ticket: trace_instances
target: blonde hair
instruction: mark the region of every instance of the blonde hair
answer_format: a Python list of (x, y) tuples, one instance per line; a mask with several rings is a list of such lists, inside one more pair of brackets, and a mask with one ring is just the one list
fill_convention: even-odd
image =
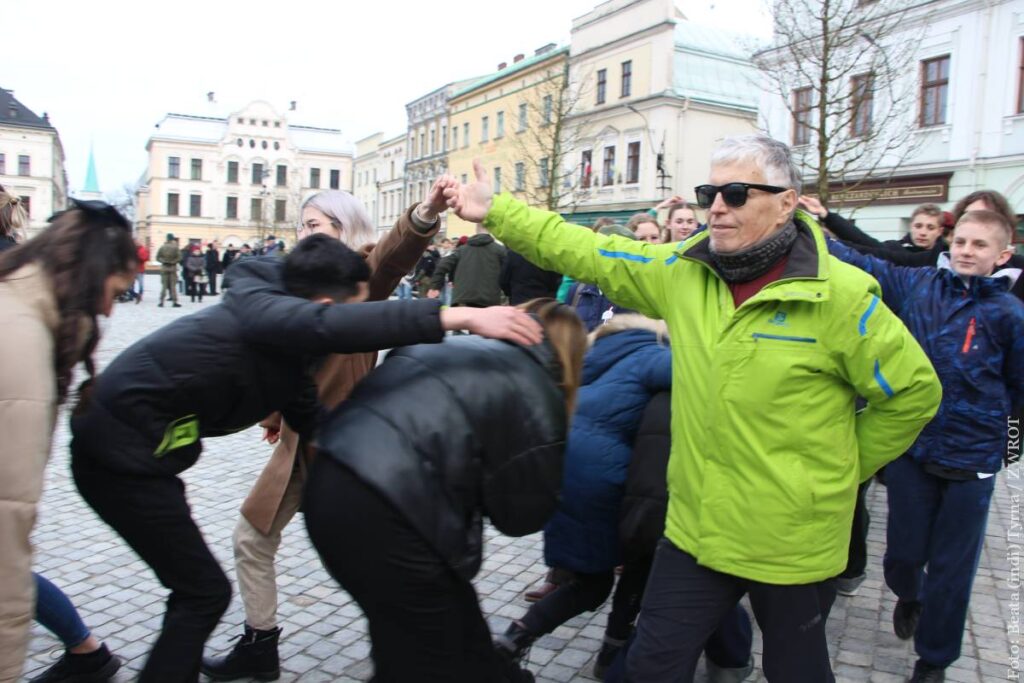
[(340, 234), (340, 241), (350, 248), (355, 250), (375, 241), (375, 234), (371, 220), (363, 204), (350, 193), (340, 190), (324, 190), (306, 199), (301, 206), (300, 215), (307, 206), (314, 208), (325, 214)]
[(577, 393), (581, 383), (583, 360), (587, 346), (587, 337), (586, 328), (571, 307), (549, 298), (538, 298), (519, 305), (518, 308), (537, 317), (544, 329), (546, 337), (552, 348), (562, 370), (562, 380), (559, 385), (565, 396), (567, 416), (571, 418), (575, 409)]
[(596, 340), (605, 336), (632, 329), (641, 329), (650, 331), (656, 334), (659, 342), (664, 342), (668, 340), (669, 334), (666, 323), (662, 320), (652, 319), (637, 313), (622, 313), (614, 316), (591, 332), (588, 338), (589, 343), (593, 344)]
[(660, 233), (661, 226), (657, 218), (652, 216), (649, 213), (643, 212), (641, 213), (637, 213), (630, 217), (626, 225), (627, 229), (635, 233), (640, 224), (650, 223), (656, 226)]
[(0, 235), (7, 236), (18, 236), (20, 232), (28, 223), (28, 215), (19, 197), (10, 194), (0, 186)]

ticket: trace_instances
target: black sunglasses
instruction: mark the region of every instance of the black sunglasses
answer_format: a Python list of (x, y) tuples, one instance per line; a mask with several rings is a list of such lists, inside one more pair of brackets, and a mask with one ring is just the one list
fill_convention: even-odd
[(747, 202), (749, 189), (755, 189), (776, 194), (783, 192), (790, 188), (758, 184), (735, 182), (717, 186), (708, 184), (695, 187), (695, 194), (698, 206), (704, 209), (710, 208), (714, 201), (716, 195), (720, 192), (726, 205), (735, 208), (741, 207)]

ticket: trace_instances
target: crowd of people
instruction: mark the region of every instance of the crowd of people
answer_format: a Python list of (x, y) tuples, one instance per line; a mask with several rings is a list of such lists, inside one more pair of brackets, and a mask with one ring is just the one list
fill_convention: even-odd
[[(135, 283), (148, 256), (121, 215), (103, 203), (73, 201), (40, 235), (0, 253), (0, 321), (8, 327), (10, 358), (0, 377), (0, 421), (6, 428), (0, 475), (0, 681), (17, 678), (33, 616), (61, 638), (66, 655), (35, 681), (104, 681), (121, 662), (84, 627), (67, 595), (32, 569), (31, 536), (58, 405), (73, 398), (71, 470), (82, 498), (151, 568), (169, 594), (163, 625), (139, 675), (141, 681), (275, 680), (280, 674), (276, 556), (287, 524), (301, 508), (309, 536), (330, 576), (359, 603), (368, 621), (376, 681), (532, 681), (527, 654), (532, 643), (582, 612), (613, 602), (593, 674), (606, 681), (691, 681), (702, 654), (712, 682), (744, 681), (754, 669), (751, 617), (739, 602), (746, 595), (763, 637), (762, 669), (770, 682), (834, 681), (825, 628), (836, 594), (855, 595), (866, 572), (867, 490), (876, 477), (886, 485), (889, 514), (883, 576), (897, 598), (892, 629), (918, 652), (910, 681), (935, 683), (958, 656), (997, 472), (1006, 465), (1006, 420), (1024, 404), (1024, 260), (1011, 251), (1016, 219), (1002, 194), (984, 189), (961, 199), (950, 213), (928, 203), (914, 210), (907, 238), (882, 244), (802, 191), (789, 148), (763, 135), (728, 138), (712, 154), (709, 183), (695, 188), (692, 204), (675, 196), (620, 225), (608, 219), (583, 228), (493, 189), (480, 164), (471, 183), (445, 175), (376, 242), (364, 207), (342, 190), (317, 193), (303, 204), (301, 238), (286, 255), (271, 243), (261, 256), (220, 257), (215, 246), (179, 248), (172, 234), (158, 251), (164, 299), (176, 306), (180, 267), (189, 297), (222, 291), (219, 303), (178, 319), (126, 349), (98, 374), (91, 359), (100, 335), (97, 320)], [(191, 516), (179, 475), (199, 460), (204, 441), (256, 424), (275, 448), (241, 508), (233, 539), (235, 570), (246, 616), (231, 651), (204, 655), (204, 644), (226, 610), (232, 587)], [(508, 536), (543, 532), (546, 582), (523, 596), (530, 603), (502, 634), (490, 633), (471, 581), (482, 565), (484, 520)], [(460, 244), (438, 238), (440, 215), (449, 210), (480, 228)], [(25, 219), (10, 196), (0, 190), (0, 238), (15, 234)], [(73, 391), (72, 370), (81, 362), (87, 379)]]

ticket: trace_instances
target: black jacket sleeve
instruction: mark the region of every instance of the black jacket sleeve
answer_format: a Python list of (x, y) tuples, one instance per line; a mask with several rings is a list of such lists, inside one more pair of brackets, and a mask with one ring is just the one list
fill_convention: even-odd
[(882, 243), (859, 229), (850, 221), (844, 217), (834, 212), (830, 211), (823, 220), (824, 225), (838, 238), (843, 241), (848, 243), (852, 246), (861, 245), (877, 247), (881, 247)]
[(440, 300), (391, 301), (353, 304), (320, 304), (289, 295), (280, 283), (280, 259), (255, 259), (234, 264), (231, 269), (232, 281), (224, 302), (238, 317), (243, 338), (246, 342), (286, 348), (294, 352), (314, 354), (366, 352), (422, 343), (436, 343), (443, 340), (444, 334), (440, 319)]
[(290, 403), (280, 410), (285, 422), (292, 429), (303, 439), (309, 439), (322, 415), (322, 410), (317, 398), (317, 388), (315, 383), (311, 378), (298, 396)]
[(944, 242), (938, 241), (931, 250), (923, 251), (912, 251), (900, 248), (895, 249), (881, 245), (873, 246), (843, 240), (847, 244), (861, 253), (871, 255), (900, 266), (917, 267), (936, 266), (939, 255), (947, 250)]

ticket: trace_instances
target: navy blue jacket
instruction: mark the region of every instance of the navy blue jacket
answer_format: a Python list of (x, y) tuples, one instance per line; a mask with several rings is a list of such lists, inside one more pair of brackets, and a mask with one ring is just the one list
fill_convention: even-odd
[(573, 284), (568, 293), (566, 303), (573, 308), (584, 324), (588, 332), (592, 331), (604, 322), (604, 316), (609, 310), (613, 314), (632, 312), (631, 310), (612, 303), (603, 293), (597, 285), (578, 282)]
[(651, 396), (671, 386), (671, 357), (669, 347), (659, 342), (653, 331), (630, 329), (598, 338), (584, 360), (583, 379), (566, 449), (561, 502), (545, 529), (545, 560), (548, 565), (583, 573), (596, 573), (610, 570), (622, 562), (618, 528), (626, 477), (639, 424)]
[(948, 266), (948, 258), (941, 259), (939, 267), (905, 268), (859, 252), (837, 241), (828, 242), (832, 255), (873, 275), (882, 287), (884, 302), (899, 316), (929, 357), (941, 381), (943, 396), (938, 412), (908, 451), (916, 461), (984, 473), (998, 473), (1006, 452), (1007, 417), (1024, 399), (1024, 303), (1007, 292), (1021, 272), (1013, 268), (999, 271), (991, 277), (971, 277), (968, 284)]

